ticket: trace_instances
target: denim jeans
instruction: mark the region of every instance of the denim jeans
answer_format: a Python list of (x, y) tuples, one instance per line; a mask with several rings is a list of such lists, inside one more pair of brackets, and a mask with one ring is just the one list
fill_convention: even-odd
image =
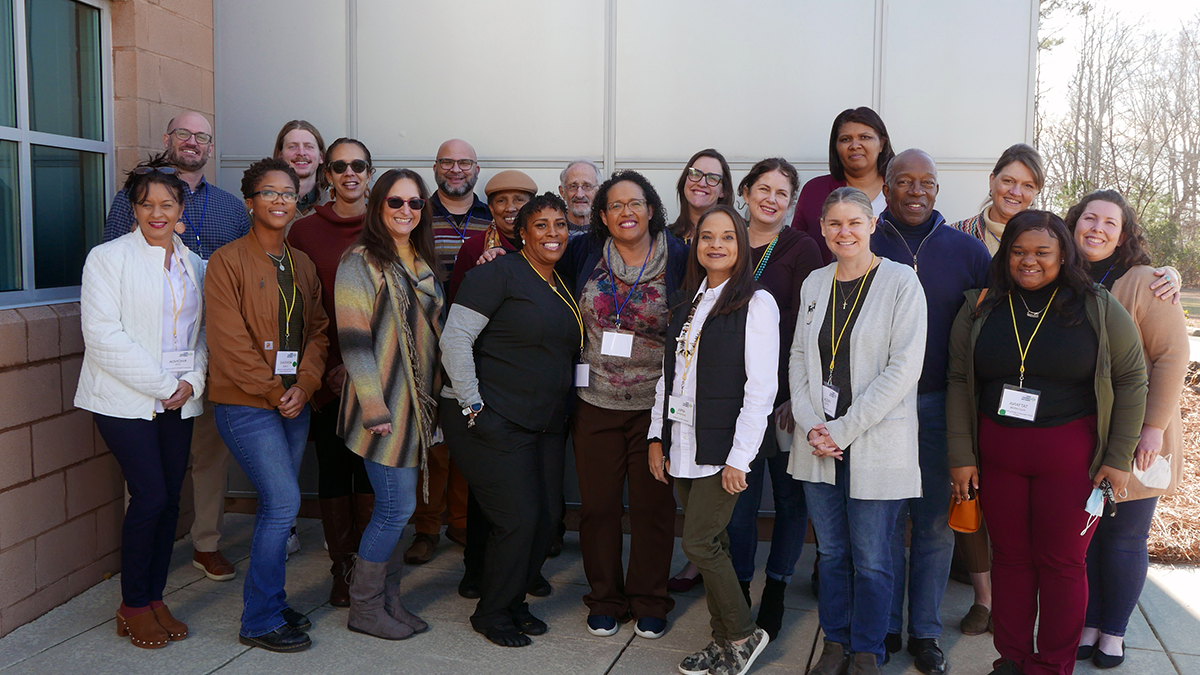
[[(891, 544), (894, 577), (895, 581), (888, 633), (901, 633), (906, 583), (908, 587), (908, 632), (911, 637), (924, 639), (941, 637), (942, 631), (940, 608), (947, 584), (954, 547), (954, 532), (948, 527), (948, 506), (951, 494), (945, 412), (946, 406), (946, 391), (922, 393), (918, 398), (919, 441), (919, 463), (922, 481), (922, 497), (904, 500)], [(905, 544), (906, 521), (909, 517), (913, 521), (906, 575)]]
[[(739, 580), (747, 582), (753, 579), (758, 541), (757, 519), (766, 473), (770, 474), (775, 512), (770, 548), (765, 571), (768, 578), (790, 583), (796, 562), (801, 554), (806, 532), (807, 512), (802, 484), (787, 472), (789, 452), (777, 452), (773, 457), (765, 458), (760, 454), (750, 465), (751, 471), (746, 475), (747, 489), (740, 494), (727, 530), (734, 569)], [(766, 433), (774, 433), (774, 425), (770, 425)]]
[(819, 621), (827, 639), (848, 648), (852, 653), (874, 653), (882, 664), (892, 593), (893, 578), (890, 541), (903, 500), (862, 500), (849, 497), (849, 464), (854, 451), (850, 447), (846, 454), (847, 459), (836, 461), (836, 485), (804, 481), (803, 485), (810, 519), (818, 540), (820, 591), (818, 599)]
[(1118, 503), (1116, 516), (1099, 518), (1086, 558), (1089, 595), (1085, 623), (1086, 627), (1097, 628), (1109, 635), (1124, 637), (1130, 616), (1136, 605), (1145, 582), (1148, 566), (1147, 538), (1158, 497)]
[(286, 605), (285, 578), (286, 542), (300, 507), (298, 476), (308, 433), (310, 408), (306, 405), (295, 419), (284, 418), (278, 411), (245, 406), (216, 404), (215, 415), (218, 431), (234, 458), (253, 484), (257, 493), (257, 505), (249, 566), (243, 588), (244, 611), (242, 616), (240, 634), (246, 637), (257, 637), (273, 631), (285, 624), (281, 612)]
[(415, 510), (418, 488), (417, 484), (418, 468), (392, 467), (365, 459), (364, 466), (375, 494), (374, 508), (371, 519), (363, 532), (358, 552), (359, 557), (369, 562), (382, 563), (389, 561), (407, 523)]

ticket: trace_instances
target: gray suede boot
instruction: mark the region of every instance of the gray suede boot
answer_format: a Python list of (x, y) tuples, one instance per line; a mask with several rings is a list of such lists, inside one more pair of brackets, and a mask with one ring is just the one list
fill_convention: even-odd
[(403, 565), (401, 553), (397, 549), (387, 564), (386, 575), (384, 585), (384, 597), (385, 609), (390, 616), (412, 629), (413, 633), (419, 634), (429, 630), (429, 624), (407, 610), (402, 604), (400, 592)]
[(349, 613), (348, 626), (350, 630), (389, 640), (398, 640), (410, 637), (415, 633), (412, 628), (389, 615), (384, 606), (384, 587), (387, 564), (357, 559), (351, 574), (352, 578), (349, 590), (351, 604)]

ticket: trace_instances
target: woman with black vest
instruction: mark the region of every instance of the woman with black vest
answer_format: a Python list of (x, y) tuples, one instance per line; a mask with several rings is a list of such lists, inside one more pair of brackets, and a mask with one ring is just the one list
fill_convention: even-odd
[(663, 377), (658, 381), (649, 432), (649, 463), (655, 478), (665, 483), (673, 476), (685, 517), (681, 548), (704, 576), (713, 639), (704, 649), (685, 658), (678, 668), (683, 675), (709, 673), (740, 675), (746, 672), (769, 641), (767, 633), (753, 623), (732, 564), (725, 532), (739, 493), (747, 489), (746, 474), (760, 447), (777, 391), (779, 309), (769, 291), (756, 288), (746, 224), (732, 207), (719, 205), (702, 214), (690, 250), (683, 294), (672, 299)]

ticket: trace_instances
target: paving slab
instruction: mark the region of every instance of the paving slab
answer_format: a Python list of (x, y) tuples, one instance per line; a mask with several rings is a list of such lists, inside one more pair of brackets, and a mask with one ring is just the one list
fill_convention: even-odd
[(1172, 654), (1183, 654), (1200, 656), (1200, 567), (1177, 565), (1152, 565), (1138, 604), (1149, 625), (1155, 632), (1166, 651)]
[(1172, 655), (1172, 660), (1176, 667), (1179, 675), (1200, 675), (1200, 656), (1186, 655)]

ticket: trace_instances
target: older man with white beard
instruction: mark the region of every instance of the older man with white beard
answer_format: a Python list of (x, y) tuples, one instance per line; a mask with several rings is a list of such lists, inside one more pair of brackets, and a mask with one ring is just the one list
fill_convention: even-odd
[(598, 190), (599, 185), (603, 180), (600, 168), (590, 160), (581, 159), (571, 162), (560, 175), (559, 193), (568, 206), (568, 216), (569, 236), (573, 238), (587, 232), (590, 227), (590, 218), (592, 203)]

